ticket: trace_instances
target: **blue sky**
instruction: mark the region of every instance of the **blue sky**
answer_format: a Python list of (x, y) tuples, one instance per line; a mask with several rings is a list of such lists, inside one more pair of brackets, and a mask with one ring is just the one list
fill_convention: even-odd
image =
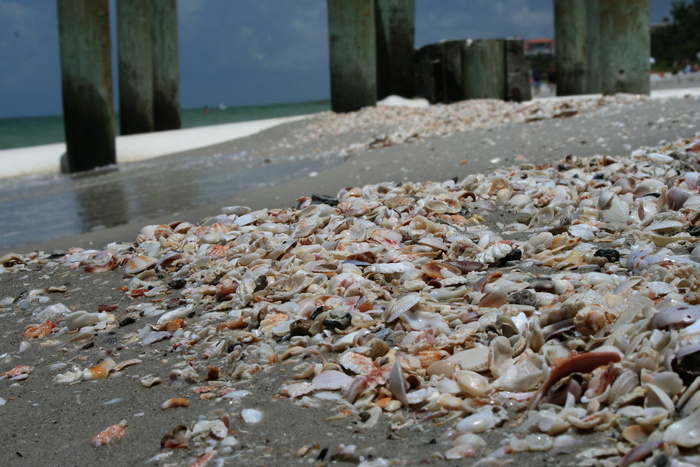
[[(324, 99), (329, 98), (328, 46), (326, 0), (178, 0), (180, 54), (181, 104), (185, 108), (207, 105), (249, 105)], [(61, 96), (56, 0), (0, 0), (0, 117), (56, 115), (61, 113)], [(416, 23), (416, 46), (448, 39), (520, 36), (526, 38), (553, 37), (553, 0), (417, 0)], [(672, 0), (651, 0), (651, 22), (658, 22), (669, 16)], [(116, 29), (114, 22), (114, 0), (110, 0), (113, 36)], [(116, 38), (111, 46), (116, 54)], [(114, 87), (117, 91), (116, 68)]]

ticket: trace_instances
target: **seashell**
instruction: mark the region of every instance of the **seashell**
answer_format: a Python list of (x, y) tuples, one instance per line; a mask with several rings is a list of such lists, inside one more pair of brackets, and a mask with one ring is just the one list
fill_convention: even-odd
[(676, 405), (677, 409), (682, 409), (681, 411), (683, 415), (688, 415), (699, 407), (700, 407), (700, 397), (695, 396), (700, 393), (700, 377), (696, 377), (690, 385), (685, 390), (679, 399)]
[(117, 366), (114, 360), (110, 358), (107, 358), (101, 363), (94, 367), (87, 369), (83, 371), (82, 376), (83, 380), (103, 379), (108, 377), (109, 373)]
[(383, 340), (378, 338), (374, 338), (370, 343), (370, 348), (367, 356), (373, 360), (380, 357), (383, 357), (390, 349), (389, 345)]
[(123, 420), (118, 423), (110, 426), (103, 430), (91, 439), (94, 446), (100, 446), (110, 444), (115, 441), (121, 439), (124, 435), (128, 424), (126, 420)]
[(450, 210), (450, 206), (444, 201), (439, 199), (432, 199), (426, 201), (424, 205), (426, 209), (432, 212), (440, 214), (448, 212)]
[(376, 369), (373, 360), (366, 356), (352, 351), (345, 352), (339, 357), (338, 362), (342, 367), (355, 373), (361, 375), (367, 375)]
[(684, 385), (682, 380), (678, 374), (672, 371), (663, 371), (653, 375), (649, 383), (652, 384), (662, 390), (668, 395), (672, 397), (678, 395), (682, 390)]
[(34, 370), (34, 366), (25, 365), (21, 365), (13, 368), (7, 371), (0, 375), (0, 379), (8, 378), (15, 381), (20, 380), (26, 379), (27, 376)]
[(684, 418), (673, 423), (667, 427), (663, 434), (663, 441), (670, 444), (688, 448), (691, 448), (700, 445), (700, 409), (696, 411)]
[(454, 377), (461, 391), (473, 397), (481, 397), (491, 392), (491, 386), (488, 379), (481, 375), (475, 372), (467, 370), (458, 370), (454, 372)]
[(420, 299), (420, 294), (413, 292), (407, 294), (400, 298), (391, 301), (384, 312), (383, 318), (386, 323), (390, 323), (392, 322), (404, 313), (408, 311), (418, 303)]
[(150, 256), (144, 255), (137, 255), (127, 262), (124, 270), (126, 275), (132, 276), (148, 269), (156, 265), (158, 261), (157, 259)]
[(667, 308), (660, 311), (651, 319), (651, 326), (657, 329), (676, 328), (684, 327), (694, 323), (700, 318), (700, 305), (690, 305), (685, 304)]
[(142, 339), (141, 344), (142, 346), (146, 346), (162, 340), (170, 339), (173, 335), (169, 332), (165, 331), (156, 331), (158, 332), (153, 332), (147, 335)]
[(497, 291), (488, 292), (483, 295), (479, 301), (478, 306), (484, 308), (499, 308), (508, 303), (508, 296), (505, 292)]
[(455, 372), (458, 367), (456, 363), (445, 360), (440, 360), (435, 362), (434, 362), (427, 368), (426, 373), (430, 376), (437, 375), (442, 376), (447, 378), (451, 378)]
[(415, 199), (409, 196), (394, 196), (394, 197), (386, 199), (384, 202), (387, 207), (394, 209), (401, 207), (414, 205), (416, 201)]
[(602, 192), (599, 196), (597, 205), (600, 210), (605, 210), (610, 208), (611, 204), (616, 197), (615, 192), (606, 190)]
[(675, 405), (669, 395), (656, 385), (648, 383), (646, 384), (647, 392), (644, 403), (645, 408), (660, 407), (672, 414), (675, 410)]
[(84, 311), (76, 311), (65, 316), (65, 320), (64, 321), (68, 330), (70, 331), (82, 328), (82, 327), (91, 326), (98, 323), (100, 320), (100, 315), (96, 313), (91, 313)]
[(334, 370), (328, 370), (318, 374), (311, 382), (313, 389), (318, 390), (336, 390), (340, 389), (345, 390), (349, 387), (353, 380), (353, 378), (340, 371)]
[(251, 208), (246, 206), (228, 206), (226, 207), (222, 207), (221, 210), (223, 214), (241, 216), (247, 214), (251, 212)]
[(671, 156), (654, 152), (652, 152), (647, 155), (647, 156), (653, 163), (664, 165), (669, 164), (674, 160)]
[(669, 190), (666, 194), (666, 202), (669, 208), (675, 211), (677, 211), (683, 207), (685, 202), (691, 197), (692, 193), (674, 187)]
[(464, 418), (457, 423), (456, 429), (461, 432), (481, 433), (491, 429), (497, 425), (498, 421), (496, 417), (490, 409), (483, 409), (475, 413)]
[(630, 393), (635, 388), (639, 386), (639, 378), (635, 372), (631, 370), (625, 370), (620, 374), (612, 385), (609, 398), (613, 403), (620, 397)]
[(674, 233), (682, 229), (683, 225), (681, 222), (669, 220), (664, 221), (653, 222), (643, 230), (647, 231), (656, 232), (662, 234), (669, 234)]
[(626, 225), (629, 220), (629, 211), (626, 205), (618, 199), (614, 198), (611, 203), (610, 207), (606, 210), (602, 217), (603, 222), (614, 225), (618, 224), (622, 224)]
[(628, 466), (641, 461), (648, 457), (662, 447), (664, 442), (660, 440), (654, 440), (638, 445), (628, 451), (619, 462), (619, 467), (628, 467)]
[(57, 326), (53, 321), (48, 320), (37, 326), (31, 326), (25, 329), (21, 337), (26, 340), (33, 339), (37, 339), (45, 337), (53, 333), (53, 329)]
[(485, 371), (489, 369), (491, 352), (487, 346), (480, 346), (458, 352), (447, 358), (446, 361), (459, 365), (461, 369), (477, 372)]
[(139, 381), (142, 386), (146, 388), (150, 388), (154, 386), (158, 385), (162, 383), (162, 379), (158, 377), (154, 376), (148, 376), (141, 378)]
[(407, 397), (405, 383), (399, 357), (397, 358), (392, 367), (388, 380), (388, 387), (395, 399), (399, 401), (405, 407), (409, 406), (409, 402)]
[(172, 398), (167, 400), (161, 405), (161, 409), (165, 410), (168, 409), (178, 407), (189, 407), (190, 403), (190, 398)]
[(136, 365), (142, 363), (142, 360), (134, 358), (133, 359), (129, 359), (122, 362), (114, 366), (113, 371), (116, 372), (120, 371), (127, 367)]
[(241, 412), (241, 416), (246, 423), (251, 424), (255, 424), (260, 422), (263, 418), (263, 414), (261, 411), (254, 409), (243, 409)]

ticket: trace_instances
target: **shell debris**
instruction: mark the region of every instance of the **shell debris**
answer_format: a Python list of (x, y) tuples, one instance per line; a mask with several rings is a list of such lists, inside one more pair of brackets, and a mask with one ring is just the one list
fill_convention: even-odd
[[(3, 267), (11, 271), (30, 271), (38, 261), (65, 268), (108, 263), (122, 282), (123, 299), (129, 301), (119, 319), (101, 319), (63, 307), (21, 301), (10, 306), (32, 317), (30, 323), (54, 322), (49, 338), (66, 349), (100, 345), (102, 363), (85, 371), (69, 360), (54, 368), (56, 383), (78, 384), (143, 361), (137, 368), (170, 375), (171, 383), (199, 395), (207, 403), (240, 404), (236, 382), (272, 374), (289, 376), (277, 390), (280, 402), (314, 407), (332, 400), (339, 405), (334, 419), (358, 417), (362, 431), (385, 420), (395, 432), (437, 420), (452, 444), (441, 454), (453, 459), (489, 454), (477, 434), (508, 427), (494, 458), (509, 453), (545, 451), (573, 445), (572, 434), (599, 431), (618, 440), (618, 446), (582, 451), (582, 458), (615, 462), (645, 459), (661, 439), (674, 463), (698, 460), (689, 449), (700, 445), (700, 249), (700, 205), (696, 174), (689, 167), (698, 163), (699, 138), (636, 150), (625, 156), (566, 157), (558, 164), (520, 165), (442, 182), (388, 182), (341, 189), (335, 196), (301, 197), (294, 208), (255, 210), (232, 206), (198, 224), (178, 223), (145, 227), (132, 244), (109, 244), (103, 251), (76, 249), (56, 258), (42, 254), (6, 257)], [(265, 424), (273, 417), (250, 407), (233, 413), (214, 412), (168, 434), (164, 447), (188, 449), (204, 463), (208, 453), (225, 452), (237, 443), (235, 423)], [(124, 422), (95, 437), (101, 445), (123, 436)], [(138, 390), (162, 383), (158, 376), (136, 376)], [(2, 378), (21, 378), (32, 367), (22, 366), (2, 373)], [(161, 408), (188, 407), (189, 398), (170, 398)], [(24, 331), (29, 340), (43, 332), (33, 325)], [(111, 357), (129, 351), (130, 355), (118, 366)], [(548, 108), (554, 113), (583, 109)], [(403, 141), (400, 134), (386, 141)]]

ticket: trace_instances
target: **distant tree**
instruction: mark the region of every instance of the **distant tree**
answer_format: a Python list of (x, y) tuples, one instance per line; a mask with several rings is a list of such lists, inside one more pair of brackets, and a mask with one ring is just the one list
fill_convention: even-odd
[(697, 60), (696, 54), (700, 51), (700, 0), (674, 0), (672, 4), (671, 13), (673, 20), (653, 28), (651, 32), (651, 49), (652, 55), (656, 60), (659, 68), (670, 69), (674, 61), (682, 62), (684, 59)]

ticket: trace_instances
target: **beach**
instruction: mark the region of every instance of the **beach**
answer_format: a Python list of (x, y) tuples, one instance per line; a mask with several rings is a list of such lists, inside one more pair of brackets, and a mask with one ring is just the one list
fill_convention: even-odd
[[(427, 372), (431, 363), (522, 334), (529, 348), (509, 355), (511, 366), (540, 351), (527, 338), (538, 315), (588, 289), (604, 294), (606, 275), (621, 314), (642, 302), (620, 291), (631, 276), (647, 307), (676, 306), (690, 287), (668, 279), (673, 288), (652, 297), (644, 287), (658, 279), (624, 261), (593, 262), (595, 248), (614, 247), (627, 259), (645, 227), (626, 220), (612, 230), (600, 188), (580, 189), (580, 197), (562, 192), (582, 180), (592, 188), (597, 180), (625, 202), (647, 195), (624, 190), (611, 166), (632, 178), (664, 180), (664, 194), (675, 184), (697, 195), (697, 187), (670, 173), (699, 171), (693, 156), (700, 122), (697, 87), (646, 98), (631, 96), (538, 100), (520, 105), (483, 102), (421, 108), (377, 108), (346, 115), (323, 114), (254, 128), (250, 131), (212, 129), (206, 146), (174, 139), (158, 153), (142, 157), (142, 169), (165, 174), (175, 194), (182, 179), (177, 170), (214, 161), (221, 155), (242, 154), (248, 169), (276, 174), (235, 195), (183, 209), (163, 206), (161, 214), (86, 233), (4, 248), (0, 280), (0, 374), (22, 367), (0, 381), (0, 436), (7, 441), (0, 458), (2, 465), (319, 465), (343, 463), (364, 465), (454, 465), (460, 459), (521, 462), (527, 465), (573, 465), (618, 462), (633, 445), (622, 432), (632, 424), (616, 413), (610, 424), (582, 426), (587, 415), (606, 413), (607, 402), (569, 404), (575, 423), (560, 432), (537, 429), (521, 399), (500, 394), (504, 388), (467, 397), (461, 380), (455, 393), (447, 372)], [(535, 278), (550, 278), (563, 290), (547, 292), (551, 304), (485, 303), (476, 282), (508, 277), (521, 292)], [(522, 185), (537, 179), (549, 189), (532, 202), (542, 212), (559, 195), (570, 217), (565, 221), (551, 205), (551, 219), (521, 218), (529, 202), (509, 204)], [(636, 442), (663, 442), (664, 455), (696, 461), (695, 447), (679, 449), (663, 432), (683, 415), (678, 410)], [(349, 306), (352, 325), (342, 316), (328, 315), (321, 334), (291, 333), (291, 321), (313, 321), (314, 302), (326, 312)], [(318, 266), (295, 297), (293, 283), (271, 290), (293, 258)], [(566, 255), (551, 260), (529, 239), (544, 232), (564, 242)], [(425, 263), (449, 260), (481, 263), (474, 271), (441, 272), (426, 278)], [(673, 254), (683, 257), (683, 273), (693, 278), (698, 265), (690, 254), (697, 238), (684, 234)], [(407, 317), (430, 308), (444, 319), (429, 338)], [(601, 211), (595, 230), (574, 233), (574, 207)], [(473, 324), (499, 307), (519, 329), (505, 333), (502, 321), (485, 330)], [(382, 382), (347, 401), (348, 386), (376, 370)], [(333, 276), (344, 274), (367, 279), (353, 294), (332, 289)], [(465, 430), (469, 414), (482, 413), (480, 405), (491, 409), (493, 427)], [(580, 371), (587, 376), (619, 360), (621, 342), (606, 343), (605, 363)], [(301, 387), (328, 371), (346, 374), (343, 383)], [(553, 365), (548, 359), (538, 384), (521, 390), (531, 401)], [(450, 230), (428, 231), (408, 223), (418, 217)], [(460, 235), (477, 245), (472, 253), (454, 253)], [(351, 355), (363, 363), (372, 355), (372, 371), (352, 366), (340, 357)], [(485, 446), (457, 442), (466, 431), (478, 432)], [(494, 385), (500, 371), (492, 362), (490, 371), (474, 370)], [(500, 244), (523, 251), (517, 258), (494, 253)], [(449, 342), (449, 336), (472, 328), (468, 341)], [(595, 346), (598, 329), (585, 336), (585, 353)], [(453, 290), (467, 306), (433, 292)], [(397, 361), (408, 396), (396, 387)], [(391, 310), (403, 299), (408, 311), (392, 317)], [(672, 204), (656, 208), (670, 216), (682, 210)], [(370, 343), (386, 342), (384, 353), (374, 355)], [(636, 166), (656, 168), (653, 176), (640, 176)], [(683, 234), (672, 229), (651, 232), (659, 237)], [(140, 255), (156, 260), (141, 266), (132, 261)], [(442, 244), (420, 244), (423, 237), (440, 238)], [(44, 331), (33, 328), (49, 322), (57, 327)], [(450, 277), (464, 278), (452, 285), (439, 283)], [(693, 342), (693, 334), (667, 338)], [(396, 241), (407, 258), (395, 257)], [(682, 331), (659, 327), (657, 334)], [(668, 398), (678, 404), (681, 389)], [(403, 231), (397, 239), (383, 230)], [(112, 425), (111, 435), (95, 436)], [(227, 264), (238, 272), (227, 277)], [(627, 203), (627, 216), (637, 216)]]

